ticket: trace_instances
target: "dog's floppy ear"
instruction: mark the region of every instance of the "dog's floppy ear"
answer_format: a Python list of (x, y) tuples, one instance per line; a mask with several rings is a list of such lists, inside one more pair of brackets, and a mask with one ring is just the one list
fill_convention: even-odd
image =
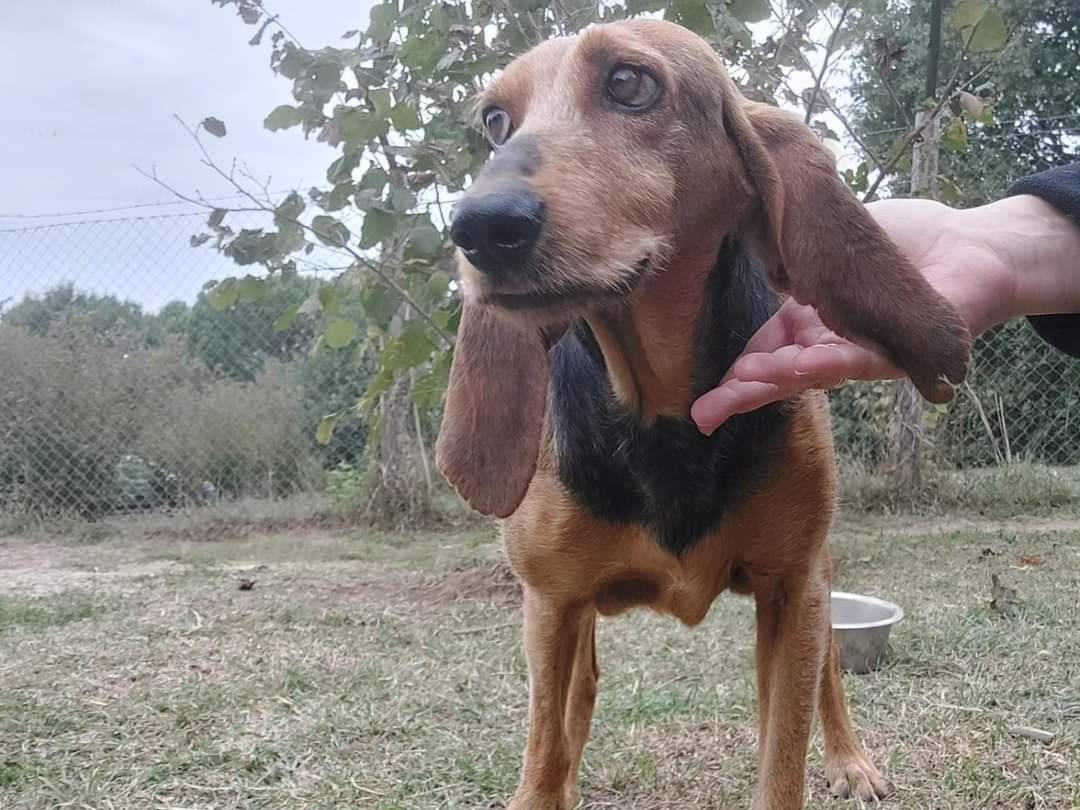
[(971, 351), (971, 337), (963, 320), (902, 253), (840, 179), (832, 156), (809, 128), (786, 111), (741, 99), (734, 90), (725, 105), (724, 128), (733, 140), (760, 199), (758, 245), (773, 284), (802, 303), (814, 306), (827, 327), (850, 340), (881, 351), (909, 376), (924, 397), (933, 403), (952, 399), (954, 386), (966, 377)]
[(500, 315), (492, 309), (466, 300), (456, 340), (445, 409), (436, 447), (437, 467), (459, 494), (475, 511), (500, 518), (509, 517), (522, 501), (536, 469), (546, 408), (550, 366), (547, 342), (539, 329)]

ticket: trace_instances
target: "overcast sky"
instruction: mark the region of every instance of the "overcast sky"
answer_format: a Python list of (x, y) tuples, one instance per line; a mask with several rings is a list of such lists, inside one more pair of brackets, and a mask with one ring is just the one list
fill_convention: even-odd
[[(268, 37), (261, 48), (246, 44), (255, 30), (208, 0), (4, 0), (0, 31), (0, 179), (0, 267), (0, 302), (68, 280), (81, 287), (131, 298), (155, 308), (175, 297), (191, 300), (204, 281), (236, 270), (204, 249), (197, 252), (186, 246), (186, 236), (198, 229), (199, 218), (112, 223), (77, 227), (43, 227), (58, 223), (164, 215), (191, 209), (172, 205), (62, 217), (37, 216), (173, 201), (168, 193), (136, 173), (133, 166), (152, 167), (179, 189), (211, 197), (232, 191), (200, 164), (194, 145), (173, 119), (174, 112), (193, 124), (210, 114), (226, 121), (228, 137), (210, 144), (224, 164), (241, 157), (259, 176), (272, 176), (271, 189), (305, 188), (320, 181), (334, 153), (327, 145), (306, 141), (298, 131), (268, 133), (261, 120), (276, 105), (290, 102), (289, 83), (270, 71)], [(274, 0), (268, 4), (307, 48), (340, 43), (341, 32), (365, 26), (371, 0)]]
[[(200, 164), (196, 146), (173, 118), (175, 113), (193, 125), (210, 114), (226, 121), (226, 139), (204, 138), (221, 165), (240, 158), (276, 192), (323, 183), (325, 168), (335, 155), (327, 145), (305, 140), (299, 131), (267, 133), (261, 122), (275, 105), (292, 102), (289, 83), (269, 69), (269, 37), (260, 48), (247, 45), (255, 29), (242, 23), (232, 8), (221, 9), (207, 0), (0, 0), (0, 138), (0, 307), (69, 280), (84, 290), (134, 299), (153, 311), (173, 299), (192, 301), (206, 281), (237, 273), (237, 267), (205, 246), (194, 250), (187, 243), (205, 218), (138, 173), (133, 166), (152, 169), (178, 190), (211, 198), (234, 190)], [(343, 31), (365, 27), (372, 0), (268, 0), (267, 4), (306, 48), (339, 44)], [(260, 225), (249, 218), (233, 225)]]

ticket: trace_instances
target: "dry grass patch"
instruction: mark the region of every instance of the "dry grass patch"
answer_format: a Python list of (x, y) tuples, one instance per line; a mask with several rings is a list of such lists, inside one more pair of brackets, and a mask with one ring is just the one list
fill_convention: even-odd
[[(517, 590), (487, 530), (451, 534), (362, 535), (341, 532), (253, 535), (229, 542), (103, 542), (91, 547), (10, 542), (0, 548), (0, 804), (6, 810), (198, 808), (208, 810), (500, 808), (516, 783), (526, 710), (525, 666), (519, 642)], [(886, 670), (847, 682), (858, 724), (873, 754), (900, 788), (893, 808), (1080, 808), (1080, 649), (1074, 634), (1080, 620), (1080, 535), (1064, 515), (1025, 531), (1025, 521), (962, 526), (861, 521), (836, 537), (838, 587), (884, 595), (908, 610)], [(601, 697), (583, 776), (584, 808), (654, 810), (747, 807), (755, 776), (755, 702), (752, 663), (753, 615), (749, 601), (725, 596), (697, 632), (644, 612), (600, 624)], [(10, 588), (4, 571), (31, 569), (48, 578), (86, 569), (97, 558), (97, 579), (41, 597)], [(989, 608), (989, 577), (994, 571), (1019, 591), (1019, 602), (1004, 616)], [(809, 808), (828, 808), (817, 749), (812, 753)], [(1018, 722), (1055, 732), (1049, 746), (1008, 734)], [(239, 590), (240, 578), (254, 579), (252, 590)]]

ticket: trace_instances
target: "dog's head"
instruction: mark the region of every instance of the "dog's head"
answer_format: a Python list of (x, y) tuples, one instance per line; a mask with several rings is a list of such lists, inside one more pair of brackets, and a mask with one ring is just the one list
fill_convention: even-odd
[(515, 511), (535, 471), (545, 408), (550, 338), (570, 319), (629, 300), (650, 274), (675, 272), (686, 258), (713, 255), (724, 236), (737, 232), (766, 265), (773, 286), (817, 308), (826, 324), (842, 335), (885, 352), (932, 401), (946, 401), (966, 372), (971, 340), (961, 319), (901, 254), (839, 179), (832, 157), (802, 122), (777, 109), (747, 101), (736, 89), (716, 54), (701, 38), (669, 22), (636, 20), (595, 27), (580, 35), (546, 42), (513, 62), (479, 100), (482, 123), (496, 151), (455, 212), (450, 234), (458, 247), (465, 304), (438, 450), (440, 469), (474, 509), (503, 517)]

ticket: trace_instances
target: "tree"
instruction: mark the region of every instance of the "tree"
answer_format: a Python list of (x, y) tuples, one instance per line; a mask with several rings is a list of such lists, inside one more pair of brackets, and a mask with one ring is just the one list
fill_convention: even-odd
[(28, 295), (4, 312), (1, 319), (6, 325), (20, 327), (37, 336), (47, 336), (57, 327), (76, 324), (84, 328), (93, 335), (118, 341), (122, 340), (140, 347), (161, 345), (161, 334), (153, 316), (147, 315), (139, 304), (129, 301), (122, 301), (111, 295), (100, 295), (79, 291), (70, 283), (63, 283), (47, 290), (40, 296)]
[[(1008, 46), (992, 60), (976, 60), (964, 52), (962, 37), (947, 37), (942, 41), (941, 76), (957, 73), (962, 80), (976, 79), (970, 91), (951, 100), (949, 111), (956, 113), (946, 125), (940, 168), (944, 198), (950, 203), (972, 205), (999, 198), (1011, 182), (1023, 176), (1080, 158), (1080, 145), (1076, 136), (1080, 121), (1080, 83), (1068, 77), (1080, 76), (1080, 0), (1001, 0), (995, 5), (1010, 31)], [(928, 54), (929, 4), (904, 0), (887, 0), (862, 34), (867, 46), (853, 54), (852, 123), (861, 140), (876, 154), (887, 155), (899, 136), (910, 128), (913, 113), (924, 101), (923, 74)], [(908, 163), (901, 160), (890, 176), (893, 191), (903, 194)], [(967, 0), (954, 4), (950, 20), (954, 20), (988, 4)]]
[[(854, 133), (829, 86), (886, 0), (627, 0), (623, 3), (466, 0), (387, 0), (372, 7), (366, 31), (347, 31), (341, 45), (305, 48), (259, 0), (210, 0), (233, 11), (255, 31), (250, 44), (269, 47), (273, 71), (291, 84), (292, 100), (271, 110), (263, 123), (270, 131), (297, 129), (333, 149), (324, 187), (272, 200), (262, 184), (216, 160), (207, 142), (228, 135), (225, 123), (214, 116), (189, 129), (204, 161), (247, 199), (239, 208), (273, 214), (273, 228), (232, 230), (228, 211), (178, 192), (210, 209), (206, 232), (191, 237), (194, 246), (209, 244), (243, 267), (259, 264), (273, 274), (294, 274), (301, 254), (332, 255), (347, 267), (342, 273), (361, 287), (365, 332), (343, 324), (343, 317), (318, 305), (267, 316), (308, 322), (325, 343), (363, 339), (376, 371), (357, 406), (325, 415), (318, 434), (326, 441), (347, 410), (371, 413), (381, 449), (375, 463), (388, 513), (419, 500), (400, 491), (426, 487), (425, 423), (435, 416), (446, 378), (460, 306), (453, 289), (446, 210), (486, 159), (489, 148), (475, 126), (472, 99), (490, 76), (528, 48), (551, 36), (574, 33), (590, 23), (658, 13), (699, 33), (723, 53), (748, 95), (796, 107), (822, 136), (838, 144), (837, 126)], [(867, 189), (872, 168), (888, 160), (868, 155), (865, 166), (847, 173), (853, 187)], [(229, 277), (206, 295), (234, 302), (243, 280)], [(404, 463), (393, 454), (418, 451), (420, 463)], [(919, 134), (912, 132), (897, 154), (897, 161)], [(415, 436), (407, 442), (395, 434), (411, 430)]]
[[(300, 307), (317, 290), (318, 282), (295, 276), (276, 276), (268, 281), (252, 279), (256, 283), (238, 284), (235, 300), (224, 299), (210, 290), (202, 291), (182, 324), (170, 319), (170, 326), (184, 326), (192, 354), (204, 362), (209, 368), (241, 381), (254, 380), (269, 358), (287, 362), (308, 351), (313, 331), (303, 321), (284, 328), (274, 326), (281, 313)], [(177, 315), (174, 308), (167, 313), (171, 319)]]
[[(986, 2), (963, 0), (948, 5), (947, 27), (956, 30), (988, 10), (1001, 15), (988, 29), (993, 38), (947, 36), (941, 41), (940, 74), (969, 84), (965, 92), (955, 92), (944, 109), (936, 180), (938, 198), (958, 206), (978, 205), (1000, 197), (1018, 177), (1080, 159), (1080, 146), (1076, 134), (1080, 119), (1080, 85), (1063, 77), (1080, 75), (1080, 1), (1002, 0), (990, 8)], [(1055, 392), (1053, 408), (1040, 409), (1041, 420), (1028, 405), (1037, 400), (1015, 373), (1018, 362), (1033, 375), (1047, 367), (1047, 349), (1031, 331), (1020, 324), (984, 337), (976, 345), (971, 386), (946, 410), (937, 414), (936, 444), (956, 463), (991, 463), (1018, 457), (1058, 464), (1071, 452), (1072, 443), (1060, 440), (1069, 420), (1058, 418), (1075, 398), (1074, 385), (1045, 386)], [(861, 33), (866, 46), (854, 52), (852, 125), (860, 140), (883, 159), (911, 127), (914, 111), (926, 106), (922, 71), (930, 56), (930, 4), (888, 0)], [(889, 174), (884, 187), (906, 197), (910, 162), (904, 157)], [(999, 46), (1007, 32), (1008, 44), (990, 59), (979, 58), (978, 50), (985, 45)], [(1008, 392), (1016, 392), (1014, 407), (993, 410)], [(998, 364), (1005, 355), (1011, 358), (1007, 369)]]
[(186, 336), (190, 328), (191, 308), (185, 301), (174, 301), (165, 305), (157, 314), (158, 327), (163, 336)]

